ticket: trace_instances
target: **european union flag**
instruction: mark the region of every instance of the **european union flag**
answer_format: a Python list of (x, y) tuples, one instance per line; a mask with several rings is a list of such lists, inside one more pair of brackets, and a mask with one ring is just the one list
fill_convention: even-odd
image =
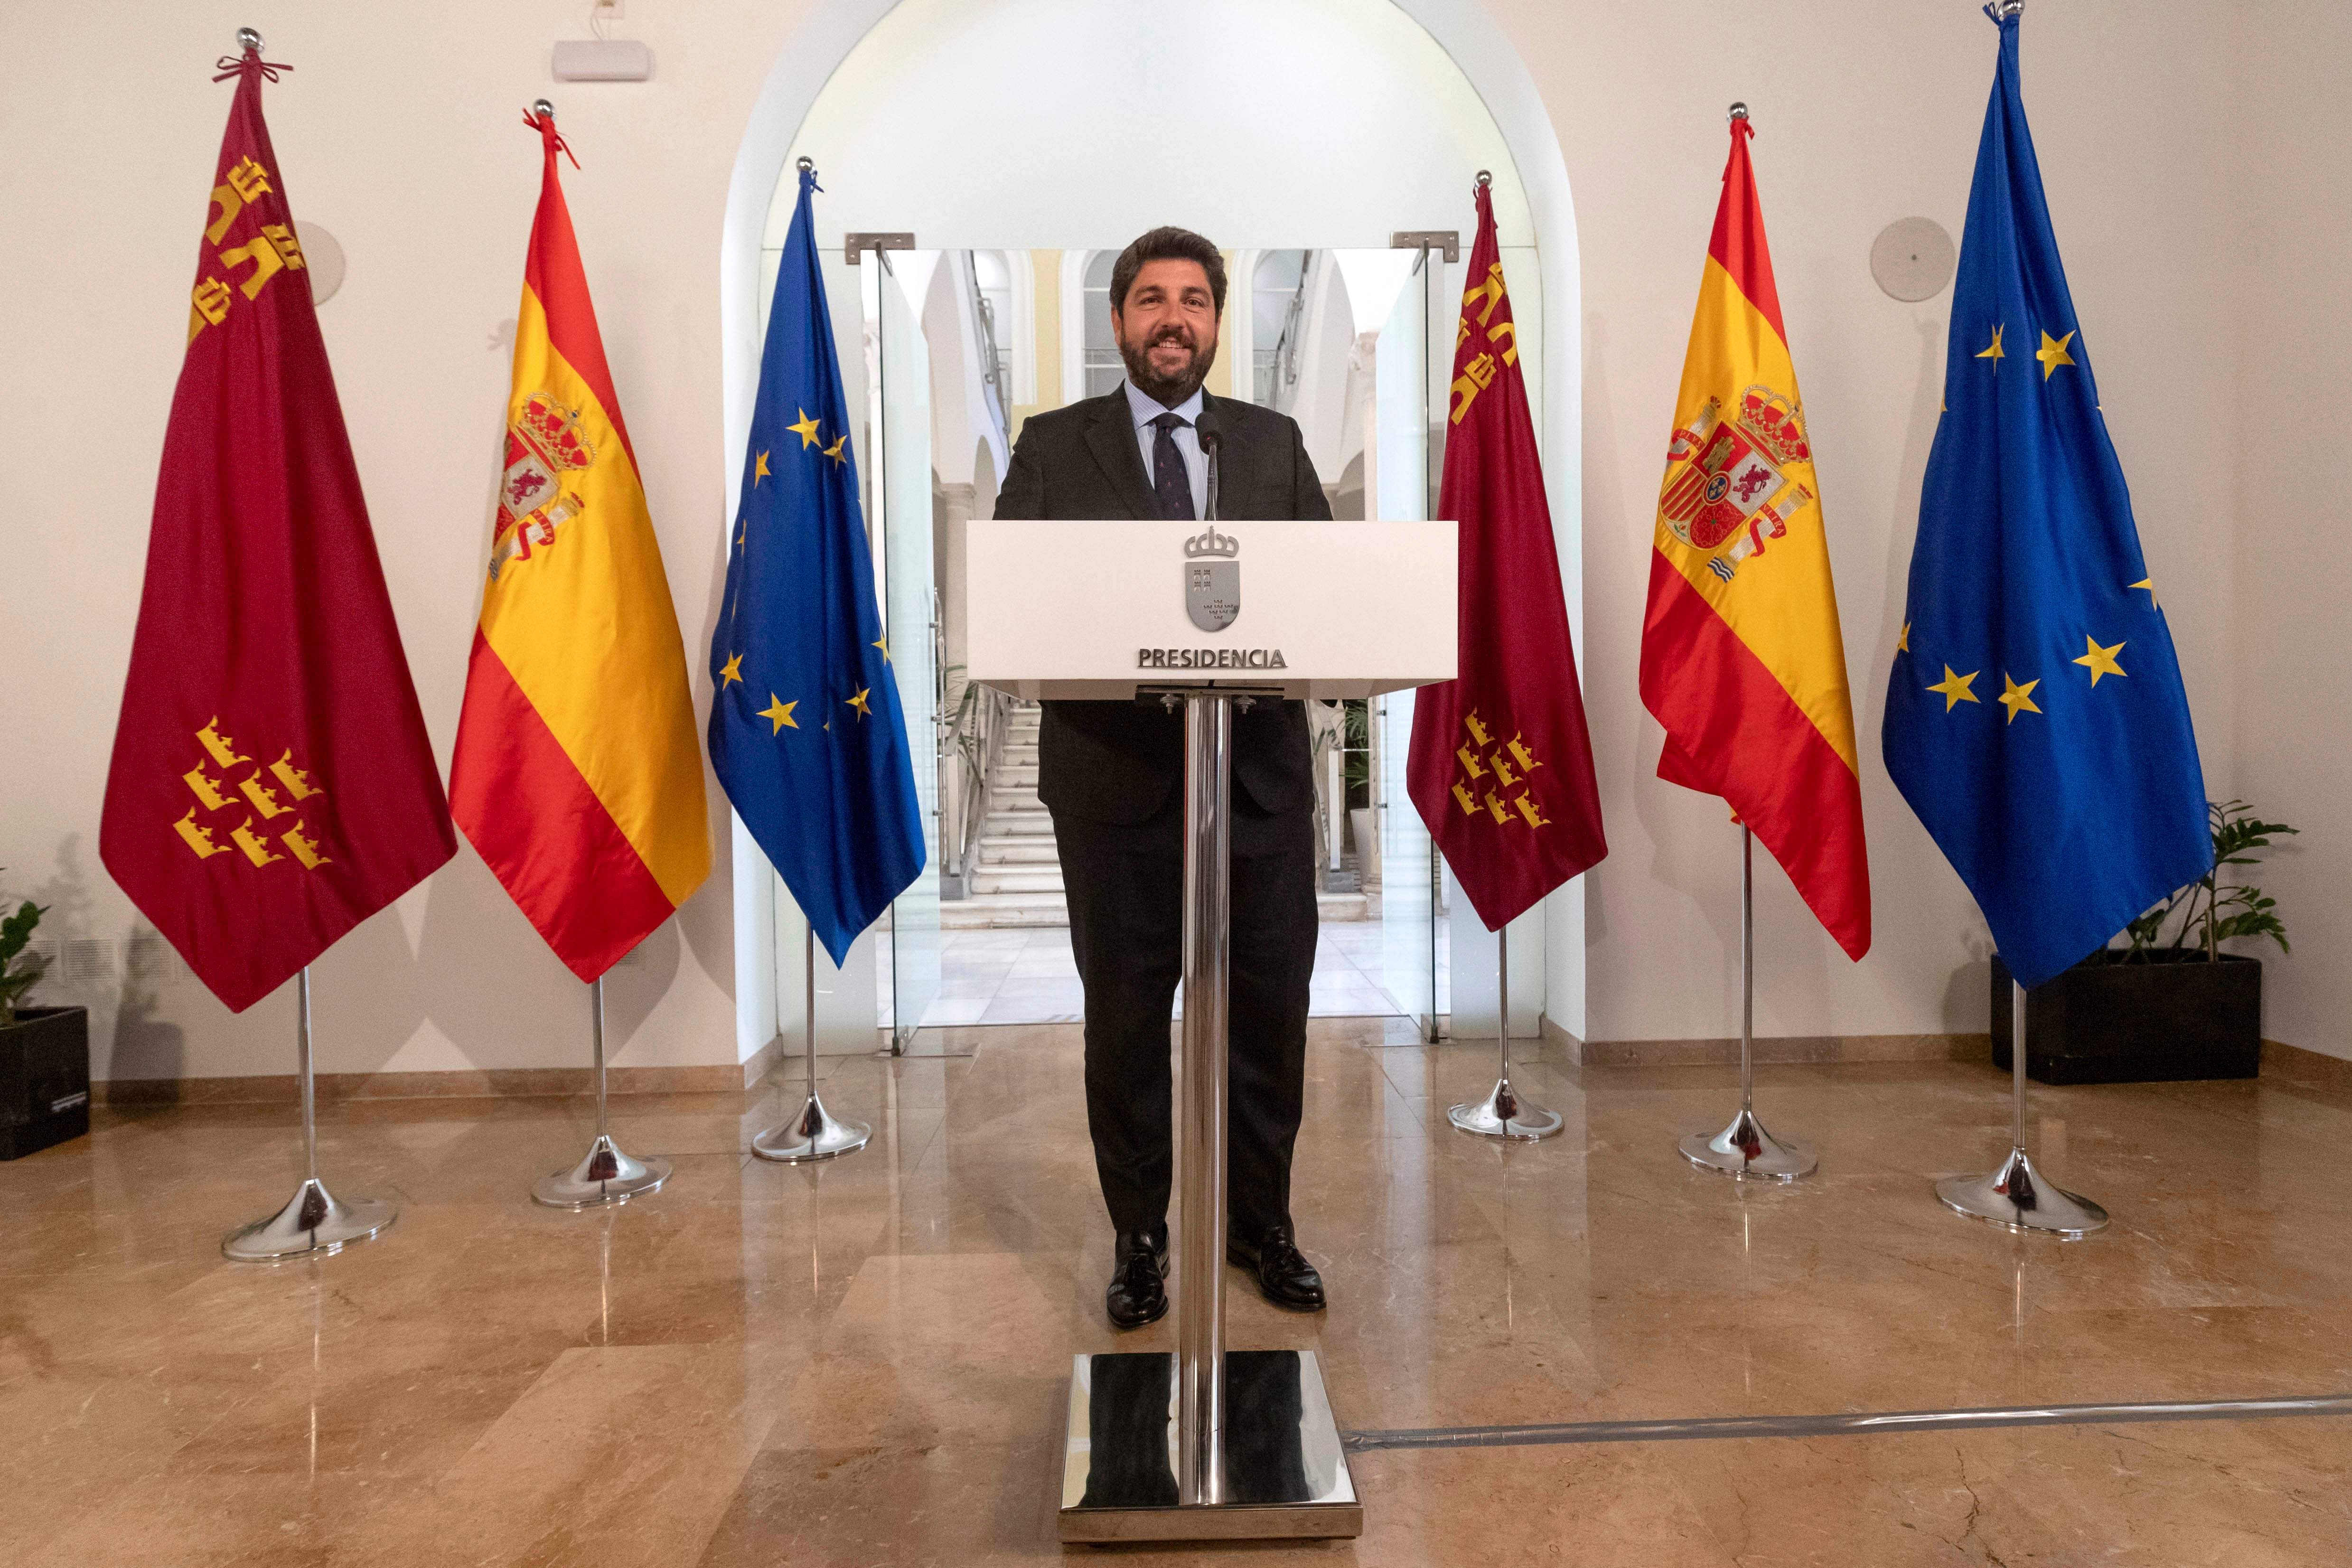
[(1979, 903), (2010, 971), (2031, 988), (2099, 950), (2134, 917), (2211, 866), (2203, 783), (2176, 653), (2139, 546), (2126, 482), (2104, 424), (2096, 386), (2055, 243), (2020, 91), (2017, 18), (2000, 18), (1999, 66), (1979, 152), (1952, 307), (1942, 415), (1927, 470), (1902, 635), (1888, 686), (1882, 749), (1891, 776)]
[(853, 942), (924, 868), (925, 854), (909, 748), (880, 616), (838, 363), (813, 232), (814, 173), (803, 168), (768, 325), (736, 520), (730, 532), (724, 602), (709, 654), (714, 696), (708, 731), (713, 766), (737, 813), (788, 886), (837, 965)]

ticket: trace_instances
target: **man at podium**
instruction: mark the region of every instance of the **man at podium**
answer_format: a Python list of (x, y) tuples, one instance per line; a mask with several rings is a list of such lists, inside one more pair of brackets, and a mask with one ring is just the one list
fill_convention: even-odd
[[(1182, 967), (1183, 718), (1153, 697), (1129, 702), (1046, 701), (1041, 724), (1039, 794), (1054, 820), (1085, 1005), (1085, 1070), (1090, 1138), (1117, 1243), (1106, 1308), (1116, 1326), (1136, 1328), (1165, 1315), (1172, 1145), (1170, 1017)], [(993, 509), (996, 519), (1205, 519), (1213, 456), (1220, 520), (1329, 520), (1329, 507), (1295, 422), (1283, 414), (1204, 393), (1228, 286), (1221, 255), (1203, 237), (1164, 226), (1143, 235), (1117, 258), (1108, 289), (1112, 324), (1129, 377), (1118, 390), (1026, 420)], [(1229, 1253), (1274, 1303), (1304, 1311), (1325, 1306), (1321, 1279), (1297, 1247), (1289, 1206), (1291, 1158), (1301, 1113), (1309, 981), (1318, 937), (1309, 732), (1301, 703), (1260, 702), (1234, 721), (1230, 908)]]

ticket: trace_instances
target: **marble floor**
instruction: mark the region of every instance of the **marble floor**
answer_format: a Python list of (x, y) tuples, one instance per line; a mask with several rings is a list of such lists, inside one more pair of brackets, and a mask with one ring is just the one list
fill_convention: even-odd
[[(940, 932), (940, 978), (939, 992), (923, 1011), (923, 1027), (1075, 1023), (1083, 1017), (1083, 990), (1075, 966), (1068, 927), (951, 930)], [(1321, 923), (1310, 990), (1310, 1015), (1318, 1017), (1381, 1016), (1400, 1012), (1381, 981), (1386, 935), (1378, 921), (1328, 921)], [(896, 1014), (889, 984), (890, 934), (877, 935), (877, 974), (883, 978), (878, 1023), (887, 1028)], [(1440, 1011), (1448, 992), (1444, 944), (1440, 943), (1437, 957)]]
[[(574, 1215), (533, 1208), (528, 1181), (581, 1146), (591, 1109), (566, 1100), (371, 1101), (328, 1108), (322, 1161), (332, 1183), (405, 1196), (394, 1230), (342, 1256), (269, 1268), (224, 1264), (218, 1235), (284, 1200), (294, 1175), (290, 1112), (267, 1105), (103, 1110), (91, 1137), (0, 1167), (0, 1559), (14, 1568), (143, 1565), (955, 1565), (1051, 1560), (1064, 1382), (1073, 1352), (1166, 1347), (1168, 1323), (1121, 1339), (1100, 1310), (1110, 1249), (1087, 1155), (1075, 1027), (961, 1030), (966, 1058), (825, 1061), (827, 1100), (878, 1130), (866, 1152), (813, 1169), (751, 1162), (747, 1138), (798, 1104), (799, 1088), (616, 1101), (624, 1144), (677, 1159), (670, 1186), (624, 1209)], [(1564, 1137), (1506, 1149), (1453, 1133), (1444, 1107), (1487, 1088), (1486, 1050), (1412, 1045), (1394, 1022), (1318, 1021), (1293, 1207), (1334, 1297), (1320, 1317), (1275, 1312), (1232, 1276), (1229, 1343), (1319, 1350), (1340, 1425), (1360, 1429), (2352, 1392), (2352, 1095), (2292, 1080), (2035, 1090), (2035, 1140), (2050, 1171), (2114, 1210), (2110, 1231), (2074, 1245), (2013, 1236), (1945, 1215), (1928, 1191), (1936, 1174), (1986, 1166), (2006, 1137), (2006, 1079), (1980, 1062), (1766, 1068), (1759, 1100), (1767, 1124), (1823, 1150), (1820, 1176), (1780, 1190), (1748, 1189), (1684, 1164), (1672, 1139), (1727, 1116), (1731, 1075), (1717, 1068), (1524, 1069), (1522, 1086), (1566, 1115)], [(2313, 1418), (1362, 1454), (1355, 1461), (1367, 1531), (1354, 1543), (1108, 1552), (1132, 1563), (1782, 1565), (2316, 1565), (2352, 1562), (2352, 1419)]]

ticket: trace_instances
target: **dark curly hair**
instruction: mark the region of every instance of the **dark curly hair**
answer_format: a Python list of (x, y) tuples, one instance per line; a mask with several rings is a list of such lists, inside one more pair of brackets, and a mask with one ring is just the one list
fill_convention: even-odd
[(1222, 318), (1227, 292), (1227, 279), (1221, 254), (1213, 243), (1197, 233), (1175, 226), (1160, 226), (1146, 233), (1122, 250), (1113, 266), (1108, 300), (1114, 313), (1122, 310), (1124, 300), (1144, 263), (1165, 259), (1189, 260), (1202, 266), (1210, 284), (1215, 313)]

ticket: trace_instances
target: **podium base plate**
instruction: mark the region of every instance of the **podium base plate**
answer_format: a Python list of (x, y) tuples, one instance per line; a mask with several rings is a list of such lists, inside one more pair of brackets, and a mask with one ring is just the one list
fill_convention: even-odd
[(1225, 1502), (1185, 1506), (1177, 1501), (1176, 1357), (1165, 1352), (1082, 1354), (1073, 1358), (1058, 1538), (1066, 1542), (1357, 1538), (1362, 1532), (1363, 1516), (1314, 1352), (1306, 1351), (1226, 1352)]

